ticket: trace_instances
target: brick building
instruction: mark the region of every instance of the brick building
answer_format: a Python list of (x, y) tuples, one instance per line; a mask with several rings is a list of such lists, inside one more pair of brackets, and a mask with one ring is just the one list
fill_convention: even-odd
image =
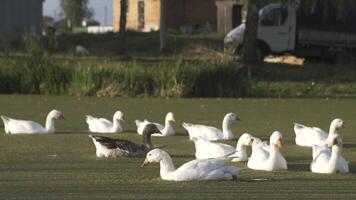
[[(217, 27), (217, 10), (215, 0), (166, 0), (166, 24), (168, 29), (172, 29), (186, 31), (188, 32), (197, 29), (203, 29), (215, 31)], [(158, 30), (160, 22), (160, 0), (128, 0), (127, 25), (127, 29), (142, 31)], [(115, 32), (119, 30), (120, 8), (120, 0), (113, 0), (113, 24)]]

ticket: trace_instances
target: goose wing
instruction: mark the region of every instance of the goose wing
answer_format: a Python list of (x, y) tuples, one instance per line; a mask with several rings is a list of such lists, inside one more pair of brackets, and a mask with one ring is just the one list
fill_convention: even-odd
[(136, 152), (142, 150), (143, 146), (127, 140), (115, 139), (103, 136), (93, 135), (90, 136), (95, 139), (98, 142), (109, 149), (119, 149), (123, 151), (132, 152)]

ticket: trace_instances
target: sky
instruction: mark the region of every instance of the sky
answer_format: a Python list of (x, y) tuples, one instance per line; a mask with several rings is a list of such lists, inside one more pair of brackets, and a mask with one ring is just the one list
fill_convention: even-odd
[[(105, 25), (105, 21), (107, 26), (108, 25), (112, 25), (112, 0), (89, 0), (89, 7), (94, 9), (95, 14), (93, 18), (99, 21), (101, 25)], [(55, 17), (56, 20), (60, 19), (59, 12), (60, 14), (60, 8), (59, 4), (60, 0), (45, 0), (43, 6), (43, 15), (46, 16), (50, 16)], [(105, 17), (105, 13), (107, 13), (107, 17)], [(107, 10), (106, 12), (104, 11)]]

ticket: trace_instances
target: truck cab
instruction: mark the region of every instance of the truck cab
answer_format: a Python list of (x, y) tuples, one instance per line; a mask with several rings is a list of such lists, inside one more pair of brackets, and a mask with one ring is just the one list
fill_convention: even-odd
[[(281, 54), (286, 52), (290, 52), (294, 51), (296, 42), (296, 9), (291, 6), (290, 3), (284, 4), (277, 3), (273, 4), (270, 4), (259, 10), (258, 32), (257, 36), (258, 40), (258, 49), (264, 56), (270, 53), (277, 54)], [(230, 49), (233, 48), (234, 50), (240, 48), (243, 44), (243, 40), (245, 28), (245, 24), (242, 24), (231, 31), (227, 34), (224, 40), (225, 47)]]

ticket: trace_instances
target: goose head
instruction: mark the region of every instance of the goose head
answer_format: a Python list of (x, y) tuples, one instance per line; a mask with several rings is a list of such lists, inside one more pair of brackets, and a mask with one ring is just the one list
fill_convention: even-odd
[(245, 133), (241, 135), (238, 142), (242, 141), (241, 142), (241, 144), (245, 146), (250, 146), (252, 145), (254, 141), (254, 137), (250, 134), (249, 133)]
[(143, 130), (143, 135), (148, 136), (150, 136), (155, 133), (162, 134), (160, 130), (159, 130), (155, 124), (150, 123), (148, 124), (147, 124)]
[(175, 122), (175, 118), (174, 113), (170, 112), (168, 113), (167, 114), (165, 120), (171, 122)]
[(158, 163), (159, 162), (163, 159), (165, 158), (163, 157), (167, 157), (168, 153), (160, 149), (154, 149), (150, 151), (149, 151), (146, 156), (146, 158), (141, 166), (142, 167), (147, 166), (149, 163), (156, 162)]
[(225, 121), (233, 122), (232, 121), (240, 120), (239, 116), (238, 118), (237, 115), (234, 113), (227, 113), (224, 118), (224, 122)]
[(335, 127), (335, 129), (339, 129), (344, 128), (346, 127), (346, 123), (341, 119), (338, 118), (334, 119), (331, 123), (331, 127)]
[(48, 117), (52, 119), (64, 119), (64, 117), (60, 111), (56, 110), (53, 110), (49, 112)]
[(281, 148), (282, 147), (284, 143), (283, 141), (283, 137), (282, 133), (278, 131), (274, 131), (270, 137), (270, 145), (275, 145), (279, 148)]
[(251, 146), (253, 147), (257, 147), (257, 145), (263, 144), (263, 142), (260, 138), (254, 137), (252, 137), (252, 141)]
[(115, 120), (120, 121), (124, 121), (124, 113), (121, 111), (116, 111), (113, 117)]

